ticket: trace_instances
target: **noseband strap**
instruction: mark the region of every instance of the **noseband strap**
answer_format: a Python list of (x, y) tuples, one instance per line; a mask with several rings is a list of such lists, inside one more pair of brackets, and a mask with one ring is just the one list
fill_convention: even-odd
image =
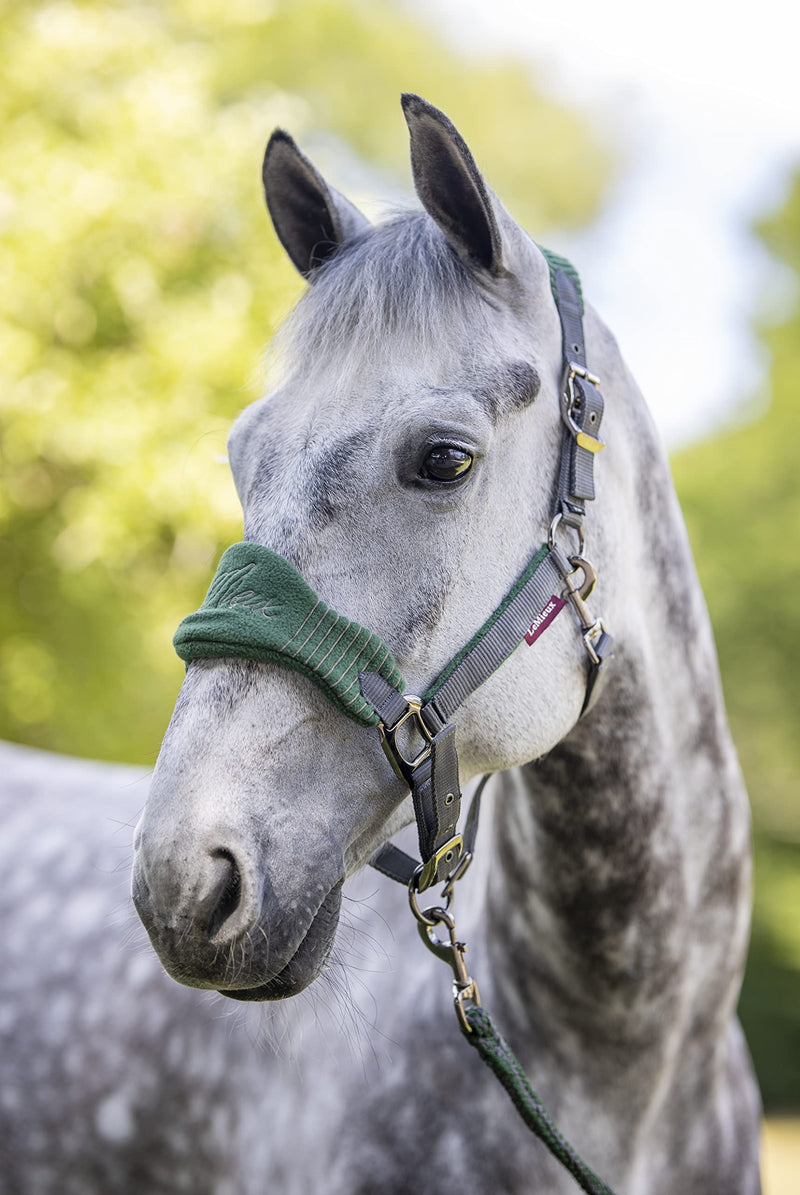
[(345, 715), (366, 726), (376, 726), (380, 716), (362, 695), (358, 682), (359, 672), (369, 671), (402, 693), (403, 679), (390, 649), (379, 637), (356, 622), (336, 613), (324, 602), (285, 558), (262, 545), (243, 541), (226, 549), (200, 610), (183, 619), (172, 641), (178, 655), (187, 663), (200, 658), (230, 657), (262, 660), (293, 669), (310, 678)]

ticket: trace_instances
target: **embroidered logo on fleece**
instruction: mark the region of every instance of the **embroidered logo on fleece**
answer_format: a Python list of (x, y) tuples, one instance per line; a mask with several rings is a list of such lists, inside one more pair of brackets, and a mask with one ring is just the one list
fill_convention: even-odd
[(541, 611), (534, 619), (524, 637), (528, 645), (533, 645), (538, 638), (551, 624), (565, 605), (565, 601), (553, 594)]
[(251, 613), (260, 613), (268, 618), (278, 615), (282, 609), (282, 604), (273, 598), (266, 598), (252, 589), (241, 587), (255, 567), (254, 562), (229, 571), (219, 576), (213, 585), (205, 604), (217, 608), (227, 607), (241, 609)]

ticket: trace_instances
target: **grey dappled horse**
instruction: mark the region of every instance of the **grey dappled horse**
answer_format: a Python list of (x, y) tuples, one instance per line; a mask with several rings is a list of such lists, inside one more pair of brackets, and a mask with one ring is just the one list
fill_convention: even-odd
[[(265, 663), (209, 659), (189, 666), (135, 837), (134, 895), (165, 968), (184, 984), (273, 1001), (302, 991), (270, 1035), (292, 1041), (277, 1057), (263, 1045), (264, 1004), (239, 1004), (171, 983), (142, 943), (122, 894), (126, 822), (141, 807), (141, 783), (128, 771), (7, 749), (3, 766), (11, 817), (4, 833), (4, 925), (3, 1192), (103, 1195), (139, 1192), (243, 1193), (574, 1192), (576, 1188), (520, 1123), (504, 1093), (457, 1033), (445, 969), (421, 947), (401, 889), (363, 868), (388, 837), (413, 820), (406, 788), (390, 771), (375, 732), (346, 719), (306, 677)], [(530, 649), (523, 643), (457, 715), (462, 780), (499, 770), (458, 915), (483, 996), (567, 1137), (620, 1195), (755, 1195), (759, 1099), (735, 1010), (747, 943), (750, 900), (749, 810), (724, 714), (712, 636), (664, 455), (642, 399), (611, 335), (590, 307), (585, 318), (588, 358), (606, 394), (605, 441), (586, 535), (616, 653), (581, 720), (586, 660), (568, 612)], [(405, 98), (415, 185), (423, 208), (374, 227), (323, 181), (286, 135), (273, 137), (264, 167), (268, 207), (291, 260), (312, 282), (285, 330), (285, 381), (241, 416), (230, 437), (230, 460), (244, 511), (244, 537), (280, 551), (333, 607), (389, 642), (411, 689), (420, 692), (498, 604), (546, 534), (559, 448), (560, 328), (544, 258), (488, 188), (453, 125), (421, 99)]]

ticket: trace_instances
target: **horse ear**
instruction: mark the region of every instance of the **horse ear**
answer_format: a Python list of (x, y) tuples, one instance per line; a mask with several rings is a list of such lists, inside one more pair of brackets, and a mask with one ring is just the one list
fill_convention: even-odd
[(281, 129), (275, 129), (265, 151), (262, 174), (266, 203), (277, 235), (294, 265), (303, 276), (312, 281), (317, 268), (347, 241), (369, 227), (369, 222), (352, 203), (326, 183), (311, 163), (300, 151), (291, 136)]
[(401, 101), (410, 136), (411, 162), (415, 188), (423, 206), (438, 225), (460, 257), (495, 274), (502, 270), (502, 240), (498, 221), (496, 203), (480, 172), (466, 143), (451, 121), (439, 110), (418, 95), (405, 93)]

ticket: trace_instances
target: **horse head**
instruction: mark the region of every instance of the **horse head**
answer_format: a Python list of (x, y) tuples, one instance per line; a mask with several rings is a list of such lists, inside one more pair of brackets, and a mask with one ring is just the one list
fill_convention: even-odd
[[(243, 411), (230, 434), (229, 457), (244, 515), (244, 540), (280, 552), (330, 608), (372, 630), (392, 651), (410, 691), (420, 693), (495, 610), (548, 533), (561, 441), (562, 334), (546, 259), (489, 188), (458, 131), (444, 115), (417, 96), (404, 96), (414, 182), (422, 207), (374, 226), (324, 180), (284, 131), (272, 135), (262, 173), (267, 204), (278, 237), (309, 286), (283, 331), (283, 372), (278, 388)], [(308, 677), (270, 662), (226, 658), (191, 662), (167, 731), (135, 842), (134, 901), (163, 965), (176, 980), (248, 1000), (276, 999), (299, 992), (320, 973), (332, 948), (344, 878), (367, 863), (393, 832), (414, 819), (407, 787), (389, 768), (375, 731), (345, 716)], [(530, 649), (524, 642), (465, 703), (455, 719), (463, 784), (476, 775), (537, 759), (563, 739), (579, 718), (585, 691), (585, 657), (571, 617), (563, 616)], [(604, 564), (615, 549), (614, 531), (593, 539), (594, 558)], [(607, 335), (590, 321), (589, 338), (594, 355), (609, 356)], [(598, 492), (614, 485), (614, 466), (598, 479)]]

